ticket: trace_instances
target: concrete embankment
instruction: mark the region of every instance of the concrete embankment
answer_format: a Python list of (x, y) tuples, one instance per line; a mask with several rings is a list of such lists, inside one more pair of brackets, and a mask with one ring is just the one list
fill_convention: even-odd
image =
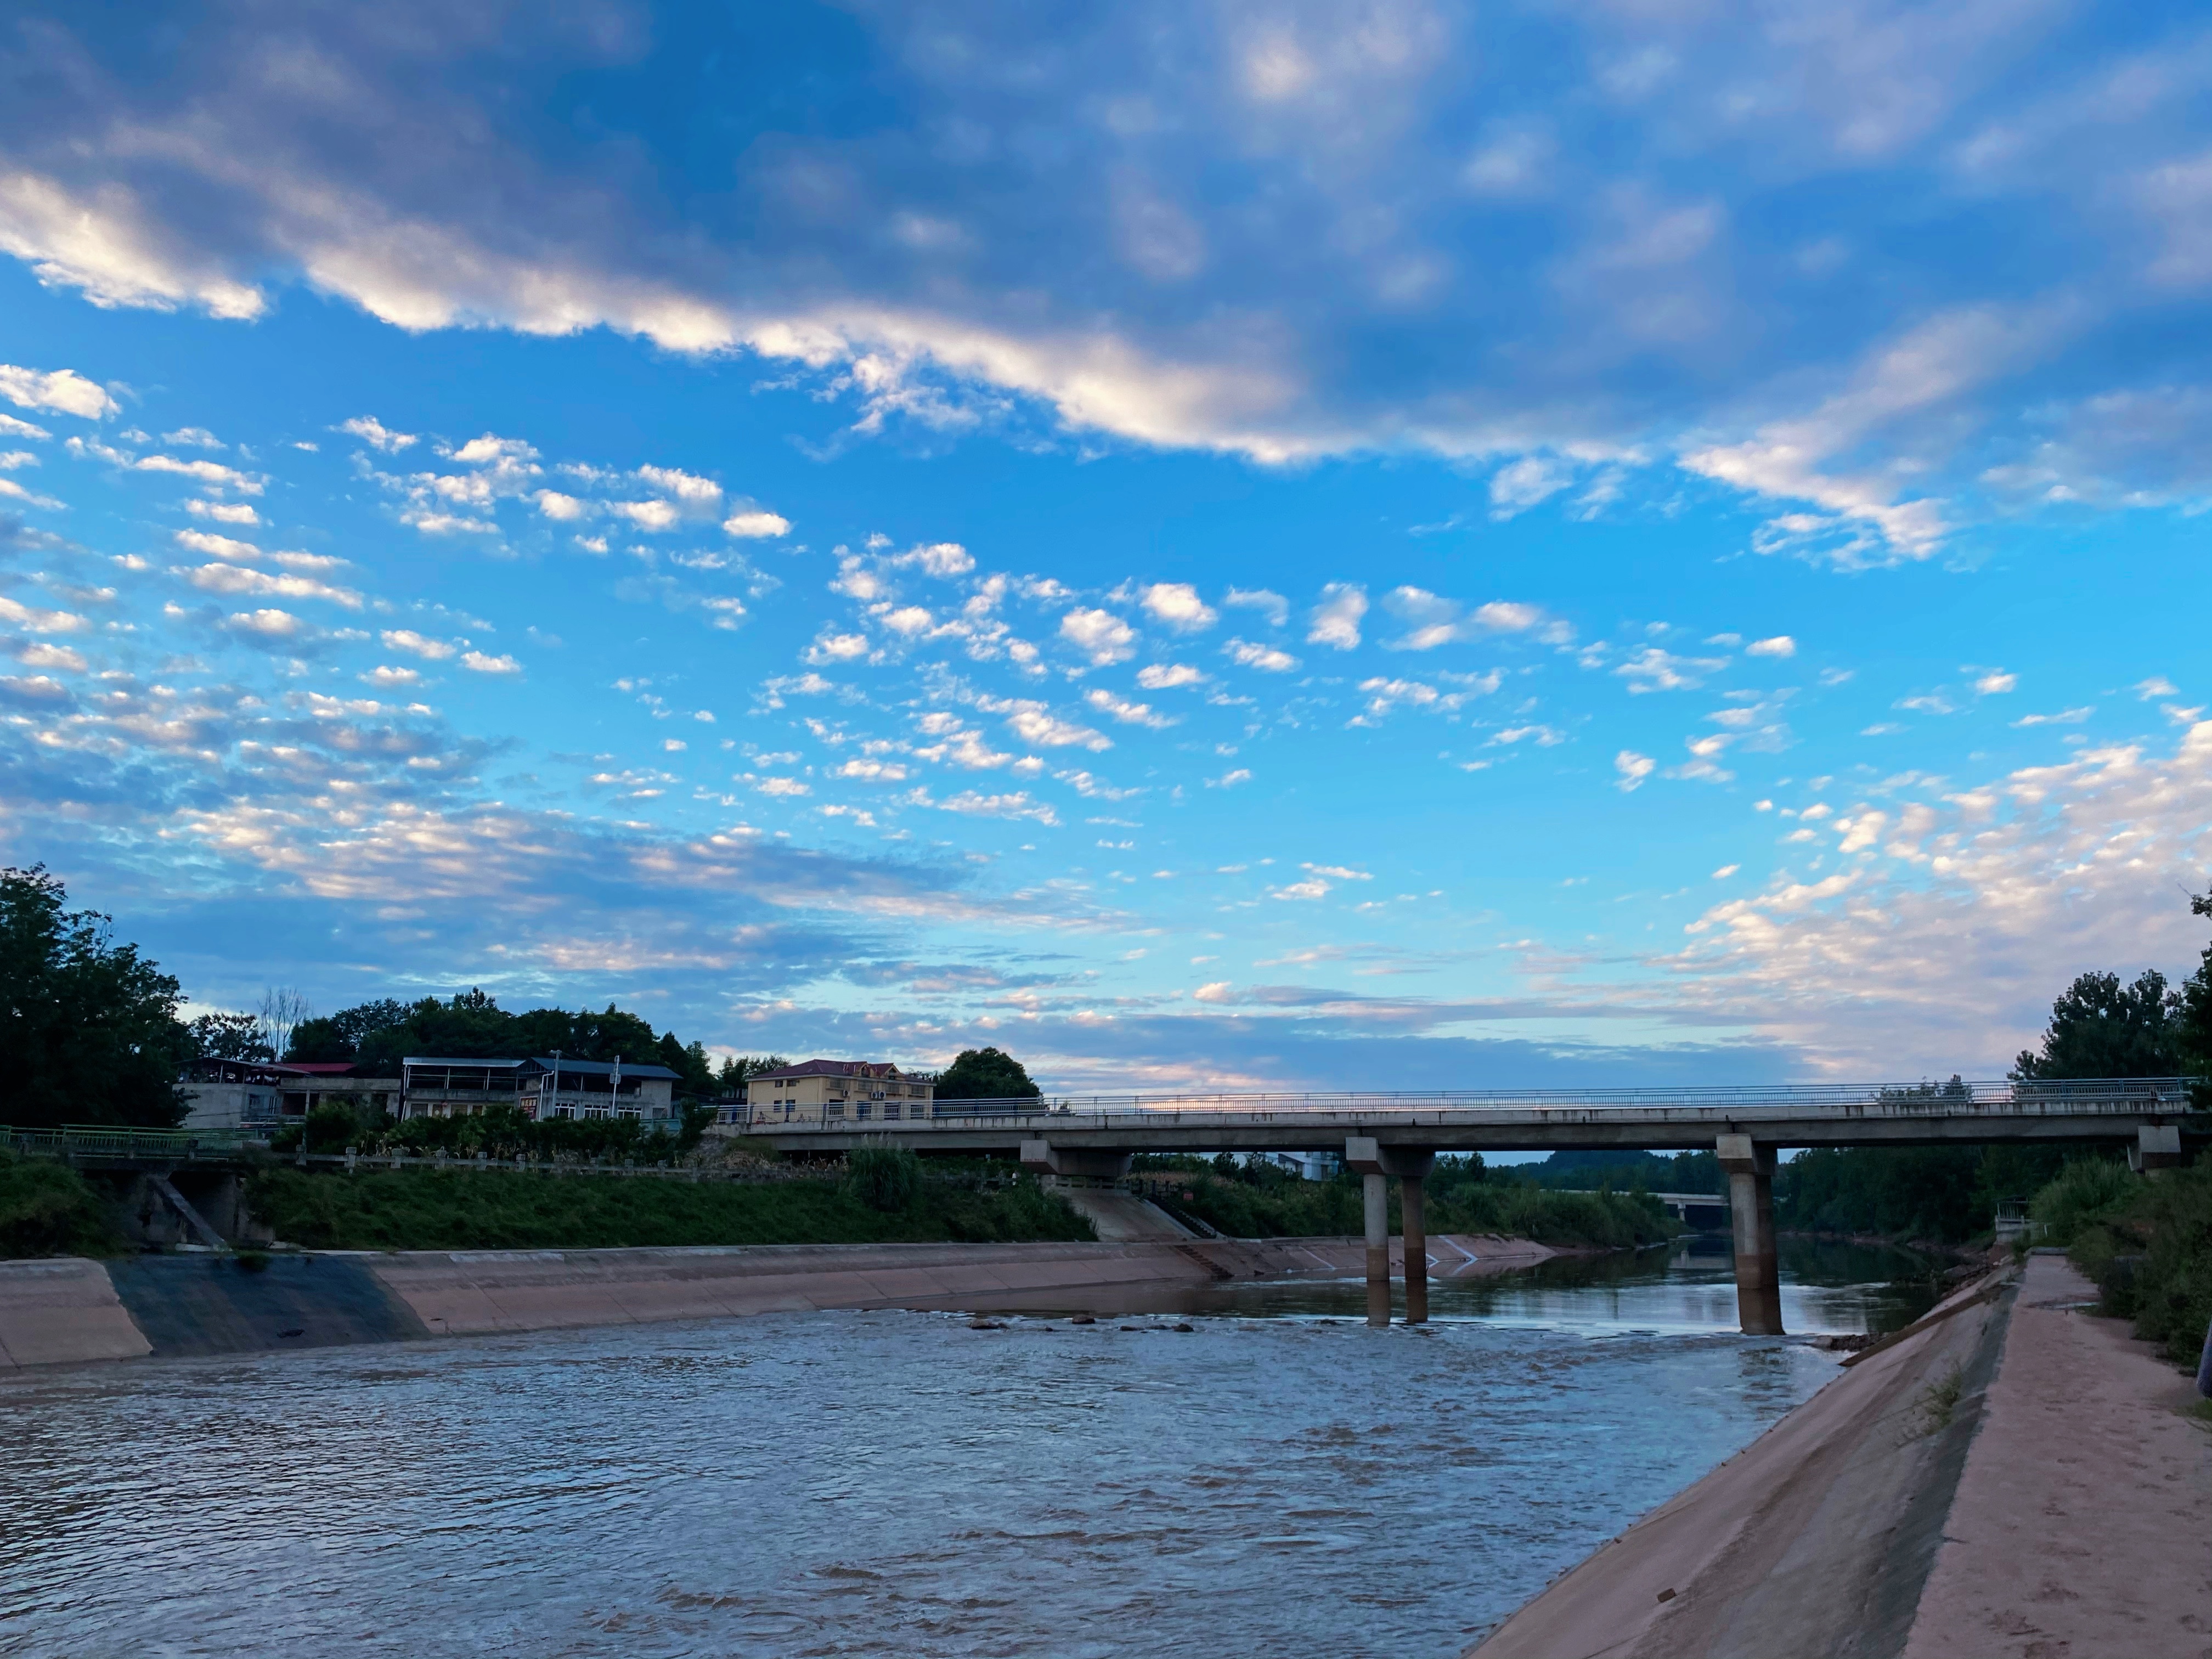
[[(1169, 1237), (1100, 1243), (871, 1244), (543, 1251), (306, 1253), (245, 1258), (217, 1254), (152, 1255), (105, 1263), (70, 1258), (0, 1263), (0, 1361), (11, 1367), (131, 1358), (208, 1354), (835, 1308), (1016, 1309), (1114, 1312), (1228, 1281), (1352, 1277), (1364, 1271), (1359, 1239), (1243, 1241)], [(1462, 1278), (1528, 1266), (1555, 1253), (1525, 1241), (1444, 1236), (1431, 1240), (1431, 1274)]]
[(2113, 1322), (2087, 1316), (2094, 1291), (2058, 1259), (2037, 1257), (2021, 1276), (2009, 1268), (1964, 1288), (1897, 1337), (1853, 1357), (1833, 1382), (1737, 1456), (1645, 1517), (1547, 1589), (1470, 1651), (1469, 1659), (1895, 1659), (2160, 1658), (2207, 1654), (2212, 1601), (2203, 1540), (2212, 1529), (2212, 1440), (2179, 1414), (2191, 1386)]

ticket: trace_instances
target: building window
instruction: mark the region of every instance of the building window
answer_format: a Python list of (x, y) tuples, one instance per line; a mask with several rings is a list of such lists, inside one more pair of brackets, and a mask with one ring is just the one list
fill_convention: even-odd
[(901, 1116), (901, 1107), (896, 1103), (890, 1103), (884, 1108), (883, 1116), (885, 1121), (898, 1121)]

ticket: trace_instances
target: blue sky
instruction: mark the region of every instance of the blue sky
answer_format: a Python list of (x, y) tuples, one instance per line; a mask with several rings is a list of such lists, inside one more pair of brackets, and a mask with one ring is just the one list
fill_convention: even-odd
[(2081, 969), (2187, 968), (2212, 811), (2204, 507), (2212, 504), (2212, 29), (2183, 7), (1175, 6), (568, 9), (557, 27), (508, 7), (15, 11), (0, 43), (0, 811), (7, 858), (46, 860), (216, 1007), (292, 983), (320, 1006), (482, 985), (510, 1004), (618, 1000), (717, 1048), (942, 1060), (994, 1040), (1057, 1088), (1479, 1086), (1996, 1073)]

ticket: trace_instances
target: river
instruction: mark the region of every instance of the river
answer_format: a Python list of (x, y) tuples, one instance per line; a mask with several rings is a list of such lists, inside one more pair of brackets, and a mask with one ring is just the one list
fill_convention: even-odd
[[(1011, 1315), (996, 1332), (941, 1313), (827, 1313), (94, 1368), (0, 1383), (0, 1653), (35, 1655), (747, 1656), (1367, 1656), (1435, 1659), (1455, 1654), (1568, 1565), (1742, 1446), (1832, 1375), (1835, 1360), (1798, 1342), (1737, 1336), (1728, 1257), (1675, 1249), (1436, 1286), (1428, 1328), (1364, 1329), (1358, 1283), (1230, 1286), (1073, 1327), (1060, 1310)], [(1784, 1251), (1784, 1313), (1795, 1332), (1888, 1329), (1927, 1305), (1926, 1286), (1888, 1283), (1905, 1257), (1796, 1246)]]

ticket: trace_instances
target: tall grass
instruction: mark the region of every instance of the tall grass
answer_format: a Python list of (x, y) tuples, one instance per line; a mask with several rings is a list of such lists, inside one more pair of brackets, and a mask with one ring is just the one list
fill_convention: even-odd
[(879, 1208), (835, 1179), (768, 1183), (692, 1182), (662, 1178), (424, 1170), (324, 1173), (273, 1167), (249, 1177), (248, 1205), (287, 1242), (311, 1248), (381, 1249), (505, 1249), (957, 1241), (1079, 1240), (1096, 1237), (1091, 1224), (1060, 1198), (1028, 1181), (990, 1191), (935, 1179), (922, 1180), (896, 1209)]

